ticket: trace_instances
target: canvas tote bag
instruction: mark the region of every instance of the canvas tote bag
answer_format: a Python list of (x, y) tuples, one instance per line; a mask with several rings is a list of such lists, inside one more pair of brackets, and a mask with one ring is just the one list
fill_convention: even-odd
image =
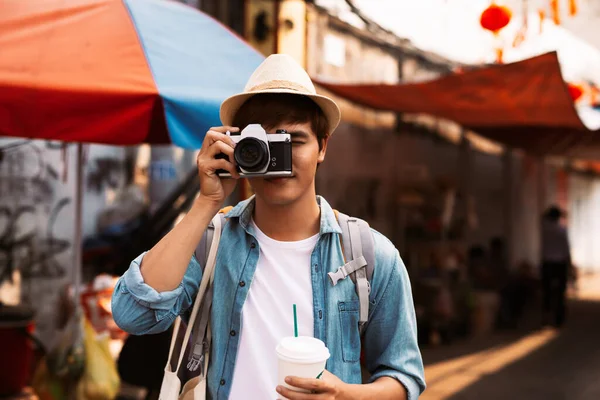
[[(206, 340), (208, 344), (200, 374), (186, 382), (182, 390), (178, 373), (185, 355), (185, 351), (189, 341), (192, 329), (194, 327), (199, 308), (206, 293), (208, 288), (212, 283), (214, 279), (214, 271), (222, 226), (222, 218), (217, 214), (213, 219), (212, 223), (214, 227), (214, 238), (211, 245), (204, 272), (197, 296), (195, 300), (179, 355), (175, 370), (172, 369), (171, 362), (181, 322), (181, 317), (177, 317), (174, 323), (173, 333), (167, 363), (159, 397), (159, 400), (206, 400), (206, 377), (208, 368), (210, 349), (210, 343), (211, 333), (209, 323), (207, 327)], [(207, 312), (210, 312), (210, 307)]]

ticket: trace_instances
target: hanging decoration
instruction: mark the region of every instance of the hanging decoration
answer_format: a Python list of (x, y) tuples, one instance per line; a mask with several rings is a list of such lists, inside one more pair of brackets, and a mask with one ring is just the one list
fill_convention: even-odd
[[(490, 5), (480, 14), (480, 24), (482, 28), (493, 33), (496, 40), (496, 46), (495, 51), (497, 63), (502, 63), (504, 50), (499, 38), (500, 32), (511, 22), (513, 15), (512, 10), (506, 6), (502, 5), (496, 0), (491, 0)], [(539, 18), (539, 33), (543, 34), (543, 25), (546, 18), (551, 19), (556, 26), (561, 24), (564, 16), (560, 11), (568, 7), (568, 16), (575, 16), (579, 11), (577, 0), (538, 0), (534, 2), (534, 10), (538, 4), (537, 11)], [(529, 6), (532, 1), (528, 0), (521, 0), (522, 12), (522, 19), (521, 26), (512, 39), (512, 47), (516, 48), (522, 44), (526, 39), (529, 29)]]
[(551, 16), (553, 21), (556, 25), (560, 25), (561, 20), (560, 17), (560, 12), (559, 1), (557, 0), (550, 0), (550, 2)]
[(577, 14), (578, 10), (577, 5), (577, 1), (575, 0), (569, 0), (569, 14), (570, 16), (574, 16)]
[[(493, 0), (491, 4), (483, 11), (480, 17), (480, 24), (482, 28), (492, 32), (498, 41), (498, 36), (501, 30), (509, 24), (512, 18), (512, 11), (506, 6), (499, 5)], [(503, 63), (503, 47), (498, 43), (495, 50), (496, 54), (496, 63)]]
[(505, 27), (509, 24), (512, 17), (512, 13), (510, 9), (504, 6), (497, 5), (493, 0), (491, 5), (482, 12), (480, 19), (480, 23), (483, 28), (490, 31), (496, 35)]
[(500, 46), (498, 46), (495, 50), (496, 57), (496, 61), (494, 61), (498, 64), (502, 64), (503, 62), (504, 49)]
[[(543, 0), (544, 5), (539, 8), (538, 12), (540, 17), (540, 21), (542, 21), (548, 16), (556, 25), (560, 25), (562, 21), (561, 8), (561, 0)], [(572, 17), (578, 14), (578, 5), (577, 0), (568, 0), (568, 15)], [(540, 26), (540, 32), (542, 29), (541, 24)]]
[(568, 83), (568, 90), (574, 102), (576, 102), (581, 98), (584, 93), (584, 90), (582, 86), (578, 84), (572, 83)]
[(515, 48), (521, 45), (525, 41), (528, 30), (529, 24), (529, 9), (528, 0), (522, 0), (522, 25), (519, 30), (516, 34), (513, 40), (512, 46)]

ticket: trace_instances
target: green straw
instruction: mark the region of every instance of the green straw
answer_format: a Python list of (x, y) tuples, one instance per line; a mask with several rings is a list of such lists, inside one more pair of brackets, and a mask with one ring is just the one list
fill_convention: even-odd
[(296, 304), (293, 304), (293, 308), (294, 326), (294, 336), (297, 337), (298, 337), (298, 333), (297, 318)]

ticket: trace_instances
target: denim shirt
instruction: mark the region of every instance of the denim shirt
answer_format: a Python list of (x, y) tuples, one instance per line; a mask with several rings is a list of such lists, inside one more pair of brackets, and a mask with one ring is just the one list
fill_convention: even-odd
[[(397, 379), (406, 389), (410, 400), (416, 400), (425, 387), (423, 364), (417, 341), (417, 327), (409, 277), (397, 250), (387, 238), (373, 230), (376, 262), (371, 284), (369, 316), (362, 340), (366, 367), (371, 374), (371, 381), (385, 376)], [(252, 198), (240, 203), (227, 214), (227, 222), (223, 228), (215, 270), (214, 297), (211, 319), (212, 347), (207, 380), (209, 397), (220, 400), (228, 398), (239, 344), (243, 306), (250, 289), (259, 256), (259, 248), (251, 222), (255, 202)], [(344, 262), (339, 237), (341, 230), (332, 208), (323, 198), (317, 197), (321, 210), (319, 239), (311, 257), (311, 270), (313, 293), (314, 337), (321, 339), (331, 352), (326, 369), (347, 383), (361, 383), (361, 338), (359, 332), (359, 303), (354, 283), (349, 277), (332, 286), (327, 273), (336, 271)], [(140, 271), (143, 254), (130, 263), (130, 267), (117, 283), (112, 300), (113, 317), (118, 326), (129, 333), (138, 335), (165, 331), (171, 326), (177, 316), (186, 312), (193, 304), (201, 279), (202, 271), (197, 259), (193, 255), (181, 284), (174, 290), (160, 293), (145, 283)]]

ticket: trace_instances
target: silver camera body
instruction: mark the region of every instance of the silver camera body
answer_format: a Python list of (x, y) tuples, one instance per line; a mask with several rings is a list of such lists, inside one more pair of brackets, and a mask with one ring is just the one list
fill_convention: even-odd
[[(277, 130), (275, 134), (268, 134), (260, 124), (250, 124), (238, 134), (228, 132), (228, 136), (237, 144), (234, 150), (234, 156), (238, 171), (241, 177), (251, 178), (254, 177), (264, 177), (271, 178), (292, 176), (292, 145), (290, 135), (284, 130)], [(221, 177), (232, 177), (228, 171), (220, 170), (216, 173)], [(229, 159), (226, 155), (221, 153), (215, 157)]]

